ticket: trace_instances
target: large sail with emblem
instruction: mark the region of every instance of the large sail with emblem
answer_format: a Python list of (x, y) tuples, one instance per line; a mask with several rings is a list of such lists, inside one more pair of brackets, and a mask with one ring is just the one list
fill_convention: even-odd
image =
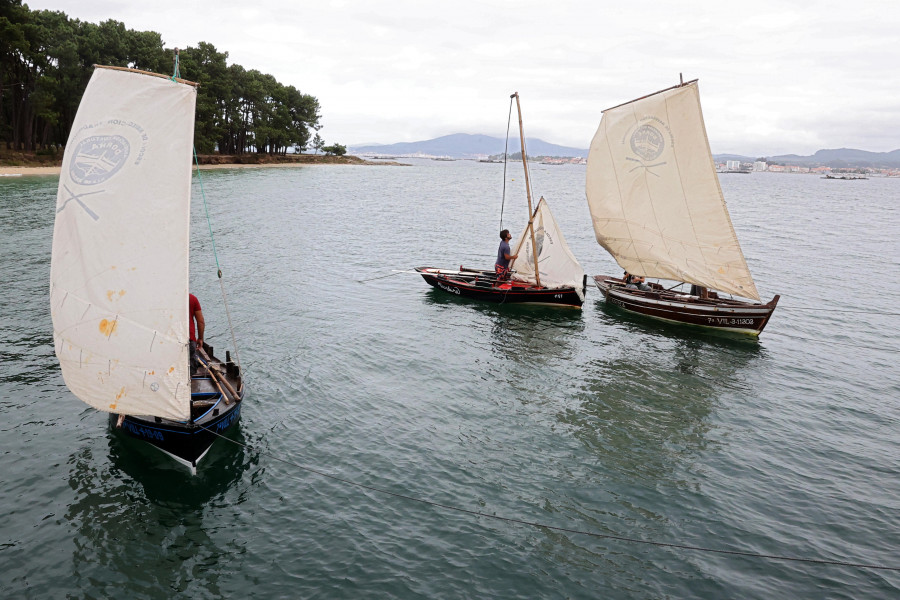
[(191, 165), (196, 87), (180, 80), (129, 70), (97, 67), (80, 104), (65, 151), (59, 183), (51, 263), (51, 306), (55, 348), (67, 387), (84, 402), (102, 411), (185, 420), (190, 418), (191, 385), (188, 367), (188, 268)]
[(570, 250), (562, 233), (545, 199), (541, 198), (535, 211), (533, 220), (534, 234), (534, 242), (538, 251), (533, 250), (529, 224), (513, 246), (519, 258), (515, 260), (513, 280), (536, 284), (535, 267), (535, 255), (539, 264), (538, 272), (541, 284), (547, 289), (574, 288), (583, 302), (584, 296), (582, 284), (585, 272)]
[(588, 162), (586, 191), (597, 241), (611, 254), (622, 268), (633, 274), (685, 282), (757, 300), (759, 296), (734, 231), (714, 167), (701, 110), (697, 81), (692, 81), (604, 111), (599, 128), (591, 144)]

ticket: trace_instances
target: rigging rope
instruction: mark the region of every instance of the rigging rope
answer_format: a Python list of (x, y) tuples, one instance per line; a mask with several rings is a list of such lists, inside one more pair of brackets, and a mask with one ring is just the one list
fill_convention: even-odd
[(179, 51), (176, 47), (174, 58), (174, 69), (173, 74), (171, 78), (172, 81), (176, 81), (176, 79), (180, 78), (179, 63)]
[[(196, 147), (193, 147), (193, 154), (197, 170), (197, 175), (200, 186), (203, 202), (215, 259), (222, 297), (234, 349), (236, 363), (240, 367), (239, 353), (232, 320), (223, 281), (222, 272), (219, 262), (205, 194)], [(174, 57), (174, 68), (171, 80), (175, 81), (180, 78), (179, 61), (179, 51), (176, 47)]]
[(201, 426), (206, 431), (233, 444), (254, 452), (258, 455), (267, 457), (311, 473), (336, 481), (367, 490), (414, 502), (465, 514), (542, 529), (631, 543), (725, 555), (730, 555), (754, 558), (866, 569), (900, 572), (900, 566), (890, 566), (844, 561), (756, 553), (743, 551), (719, 549), (690, 545), (639, 539), (556, 526), (542, 523), (481, 512), (411, 496), (356, 482), (320, 471), (257, 449)]
[(503, 230), (503, 214), (505, 203), (506, 179), (508, 156), (508, 142), (512, 111), (513, 97), (511, 97), (508, 117), (508, 121), (504, 153), (503, 186), (499, 232)]
[[(195, 163), (197, 167), (197, 175), (200, 186), (202, 198), (211, 239), (220, 287), (235, 355), (236, 364), (240, 367), (239, 353), (233, 325), (224, 285), (221, 268), (219, 262), (205, 194), (196, 147), (192, 147)], [(174, 68), (171, 80), (175, 81), (180, 78), (179, 61), (179, 51), (176, 47), (174, 58)]]
[(196, 171), (201, 191), (201, 195), (204, 207), (217, 270), (217, 274), (219, 282), (229, 328), (235, 353), (235, 363), (240, 367), (239, 353), (231, 315), (224, 284), (223, 276), (217, 254), (214, 236), (202, 179), (198, 155), (194, 146), (193, 151), (196, 167)]

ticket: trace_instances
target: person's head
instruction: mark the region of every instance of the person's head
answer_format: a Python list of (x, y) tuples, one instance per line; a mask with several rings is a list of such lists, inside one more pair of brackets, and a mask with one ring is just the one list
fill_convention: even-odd
[(505, 229), (500, 232), (500, 239), (506, 241), (510, 240), (511, 239), (511, 235), (508, 229)]

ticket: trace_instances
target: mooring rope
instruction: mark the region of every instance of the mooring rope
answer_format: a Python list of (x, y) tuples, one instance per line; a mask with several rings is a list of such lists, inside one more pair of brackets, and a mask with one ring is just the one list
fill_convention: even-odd
[(357, 282), (362, 283), (394, 276), (401, 274), (420, 274), (415, 272), (409, 271), (397, 271), (387, 275), (379, 276), (366, 279), (357, 280)]
[(890, 566), (834, 560), (779, 555), (720, 549), (691, 545), (640, 539), (556, 526), (538, 522), (486, 513), (416, 497), (356, 482), (312, 468), (255, 448), (201, 426), (206, 431), (233, 444), (255, 453), (320, 476), (349, 485), (401, 499), (468, 515), (537, 528), (567, 533), (639, 544), (725, 555), (813, 564), (900, 572), (900, 566)]
[(766, 330), (767, 337), (772, 335), (784, 337), (791, 340), (798, 340), (816, 342), (832, 345), (839, 345), (847, 347), (878, 351), (898, 353), (900, 349), (895, 348), (874, 346), (837, 341), (832, 339), (817, 338), (804, 336), (792, 335), (783, 332)]

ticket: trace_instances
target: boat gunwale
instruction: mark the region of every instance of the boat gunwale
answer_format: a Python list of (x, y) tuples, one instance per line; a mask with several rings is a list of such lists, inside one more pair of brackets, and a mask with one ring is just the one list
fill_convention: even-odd
[[(416, 267), (416, 270), (425, 278), (431, 277), (436, 280), (441, 280), (481, 291), (495, 291), (498, 293), (520, 292), (529, 293), (549, 293), (554, 294), (558, 293), (575, 292), (578, 288), (574, 286), (565, 286), (552, 288), (545, 286), (539, 286), (526, 282), (511, 280), (507, 281), (511, 287), (507, 288), (496, 285), (492, 285), (485, 287), (476, 285), (474, 281), (468, 281), (449, 277), (447, 272), (436, 273), (425, 271), (419, 271), (419, 269), (432, 269), (432, 267)], [(460, 277), (466, 277), (465, 272), (458, 272)], [(472, 277), (476, 279), (479, 275), (473, 272)], [(485, 271), (481, 272), (486, 274), (490, 272)]]
[[(766, 303), (750, 299), (746, 300), (741, 300), (733, 298), (724, 298), (706, 299), (688, 294), (678, 294), (667, 289), (659, 290), (631, 290), (625, 291), (624, 281), (608, 276), (593, 276), (598, 287), (608, 283), (605, 287), (613, 293), (620, 293), (632, 297), (638, 297), (661, 302), (682, 303), (688, 303), (692, 305), (698, 305), (698, 308), (713, 308), (725, 305), (730, 305), (740, 309), (767, 308), (772, 302)], [(661, 297), (657, 299), (646, 295), (655, 294)], [(663, 298), (664, 295), (672, 295), (672, 299)], [(599, 278), (603, 278), (602, 283)]]
[[(446, 292), (473, 300), (480, 300), (510, 304), (521, 304), (542, 305), (560, 307), (569, 307), (581, 309), (584, 301), (577, 288), (571, 286), (558, 288), (537, 287), (532, 284), (521, 282), (516, 282), (508, 288), (493, 285), (487, 286), (479, 286), (472, 282), (461, 280), (451, 279), (442, 274), (433, 274), (426, 269), (436, 269), (432, 267), (415, 267), (416, 272), (422, 276), (431, 286), (442, 289)], [(489, 276), (494, 274), (489, 271), (473, 272), (473, 277), (477, 277), (478, 273)], [(459, 293), (445, 288), (444, 286), (457, 288)], [(552, 298), (557, 301), (541, 301)]]

